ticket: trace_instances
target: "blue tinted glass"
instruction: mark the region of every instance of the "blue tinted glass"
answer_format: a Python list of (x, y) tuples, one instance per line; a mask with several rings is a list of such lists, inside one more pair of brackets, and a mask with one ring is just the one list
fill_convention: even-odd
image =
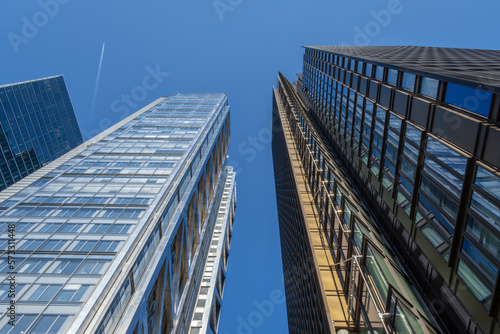
[(384, 67), (382, 66), (376, 66), (376, 71), (375, 78), (379, 80), (383, 80)]
[[(496, 258), (500, 258), (500, 242), (499, 238), (489, 231), (479, 220), (475, 219), (471, 216), (469, 216), (467, 222), (466, 230), (471, 236)], [(499, 226), (494, 226), (497, 228)]]
[(372, 67), (373, 65), (369, 63), (366, 63), (366, 66), (365, 73), (367, 76), (371, 76), (372, 74)]
[(482, 167), (478, 166), (475, 182), (475, 184), (479, 186), (483, 190), (491, 195), (495, 198), (500, 199), (500, 177), (488, 171)]
[(438, 80), (425, 77), (422, 78), (422, 83), (420, 93), (424, 95), (428, 96), (432, 98), (436, 98), (438, 89), (439, 82)]
[(446, 102), (465, 109), (484, 116), (488, 117), (491, 103), (492, 99), (492, 93), (472, 88), (451, 83), (448, 83), (446, 91), (445, 102)]
[(411, 140), (418, 146), (420, 145), (420, 143), (422, 132), (415, 127), (408, 123), (406, 123), (407, 127), (406, 128), (406, 138), (410, 139)]
[(355, 61), (356, 60), (352, 59), (350, 61), (350, 70), (354, 71), (355, 69)]
[(427, 211), (430, 215), (428, 215), (432, 221), (436, 224), (437, 223), (443, 227), (451, 234), (453, 234), (454, 230), (454, 226), (453, 224), (449, 222), (449, 220), (444, 217), (438, 209), (436, 209), (434, 205), (421, 194), (419, 198), (420, 202), (420, 203)]
[(362, 61), (358, 61), (357, 71), (358, 73), (362, 73), (363, 67), (363, 63)]
[(489, 261), (475, 246), (470, 243), (470, 241), (464, 238), (463, 246), (461, 251), (467, 254), (472, 258), (474, 263), (480, 271), (486, 274), (485, 276), (492, 282), (495, 280), (498, 272), (498, 268)]
[(397, 83), (397, 81), (398, 71), (394, 69), (388, 69), (388, 71), (387, 82), (396, 85)]
[(500, 209), (488, 200), (479, 194), (478, 192), (474, 191), (472, 196), (471, 207), (487, 221), (498, 230), (500, 230)]
[(457, 273), (460, 278), (461, 278), (471, 291), (479, 300), (480, 302), (488, 307), (491, 303), (491, 298), (492, 296), (491, 289), (481, 282), (481, 281), (473, 271), (465, 264), (463, 260), (460, 260), (459, 263)]
[(414, 74), (408, 73), (405, 72), (403, 75), (403, 82), (402, 84), (403, 88), (407, 89), (411, 91), (414, 91), (415, 85), (416, 76)]

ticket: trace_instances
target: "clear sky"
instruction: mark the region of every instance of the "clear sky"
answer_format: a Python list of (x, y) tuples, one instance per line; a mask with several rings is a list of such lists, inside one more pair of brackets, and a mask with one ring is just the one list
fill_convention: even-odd
[[(270, 125), (272, 106), (272, 88), (279, 70), (291, 79), (300, 71), (303, 51), (300, 45), (412, 45), (500, 49), (499, 1), (489, 0), (477, 2), (459, 0), (357, 0), (347, 1), (325, 0), (109, 0), (34, 0), (12, 1), (0, 1), (0, 85), (60, 74), (64, 75), (84, 139), (88, 139), (159, 97), (180, 92), (220, 92), (228, 94), (231, 111), (232, 140), (229, 159), (238, 172), (238, 205), (220, 326), (221, 334), (287, 333), (285, 305), (278, 296), (284, 292), (270, 141)], [(261, 310), (263, 304), (269, 305), (265, 311)]]

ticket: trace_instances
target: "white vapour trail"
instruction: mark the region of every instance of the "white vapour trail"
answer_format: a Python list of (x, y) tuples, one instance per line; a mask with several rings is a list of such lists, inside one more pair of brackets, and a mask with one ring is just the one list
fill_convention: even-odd
[(104, 53), (105, 47), (105, 42), (104, 42), (102, 47), (100, 60), (98, 70), (95, 88), (93, 98), (91, 111), (90, 116), (90, 121), (92, 120), (94, 112), (96, 99), (98, 89), (101, 73), (102, 66)]

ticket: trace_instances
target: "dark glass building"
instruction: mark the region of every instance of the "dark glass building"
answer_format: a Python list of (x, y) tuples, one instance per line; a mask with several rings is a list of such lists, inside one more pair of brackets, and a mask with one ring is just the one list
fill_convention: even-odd
[(43, 167), (0, 195), (5, 211), (0, 213), (0, 333), (12, 334), (25, 333), (175, 333), (184, 334), (217, 333), (231, 240), (236, 199), (235, 172), (226, 164), (230, 135), (230, 108), (225, 94), (178, 94), (160, 98), (53, 162)]
[(84, 142), (81, 134), (64, 80), (62, 76), (56, 76), (47, 78), (8, 85), (0, 86), (0, 145), (2, 154), (0, 154), (0, 191), (23, 178), (47, 163), (52, 161)]
[(302, 327), (307, 321), (314, 327), (376, 333), (499, 333), (500, 285), (498, 271), (500, 264), (500, 98), (500, 51), (403, 46), (383, 47), (313, 46), (305, 48), (303, 71), (296, 82), (290, 83), (280, 73), (278, 88), (274, 90), (274, 120), (273, 151), (288, 314), (291, 332), (318, 332)]

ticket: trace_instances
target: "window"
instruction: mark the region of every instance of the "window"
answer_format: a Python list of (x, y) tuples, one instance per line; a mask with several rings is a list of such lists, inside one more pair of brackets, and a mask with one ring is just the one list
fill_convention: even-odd
[(367, 273), (372, 279), (375, 285), (377, 291), (381, 297), (382, 301), (384, 301), (387, 299), (388, 289), (388, 283), (384, 275), (377, 262), (377, 260), (370, 246), (368, 246), (366, 252), (366, 260), (365, 264)]
[(72, 274), (78, 266), (81, 261), (82, 260), (70, 259), (63, 259), (65, 260), (61, 260), (55, 261), (55, 262), (52, 266), (47, 272), (49, 273), (60, 274)]
[(34, 327), (30, 333), (39, 333), (54, 334), (58, 333), (68, 317), (69, 316), (49, 315), (42, 315), (39, 319)]
[(93, 224), (93, 225), (89, 231), (87, 233), (103, 234), (104, 233), (108, 230), (111, 225), (112, 224)]
[(39, 249), (42, 251), (58, 251), (62, 249), (66, 243), (68, 241), (64, 240), (49, 240)]
[(44, 267), (46, 263), (48, 263), (49, 259), (39, 258), (27, 258), (18, 268), (18, 272), (23, 273), (41, 273), (43, 268)]
[(375, 78), (379, 80), (383, 80), (384, 71), (384, 67), (382, 66), (377, 65), (376, 68)]
[(387, 82), (392, 84), (395, 85), (397, 84), (398, 72), (397, 70), (393, 69), (388, 69), (388, 71)]
[(1, 334), (13, 334), (24, 333), (37, 317), (38, 315), (17, 314), (16, 317), (16, 321), (15, 326), (13, 326), (8, 323), (5, 324), (0, 331)]
[(447, 86), (445, 98), (445, 102), (484, 116), (488, 117), (489, 115), (490, 107), (492, 99), (492, 93), (485, 91), (469, 87), (459, 85), (451, 83), (448, 83)]
[(498, 207), (482, 196), (476, 191), (474, 191), (472, 196), (471, 207), (482, 217), (498, 230), (500, 230), (500, 210)]
[(120, 241), (101, 241), (98, 246), (93, 250), (96, 252), (114, 252), (117, 248), (120, 243)]
[(432, 98), (436, 98), (437, 96), (439, 82), (438, 80), (425, 77), (423, 77), (422, 80), (421, 88), (420, 93), (427, 96)]
[(88, 274), (95, 275), (102, 274), (107, 266), (107, 261), (91, 260), (85, 260), (83, 264), (79, 267), (76, 273), (79, 274)]
[(56, 301), (63, 302), (79, 302), (83, 301), (83, 297), (88, 289), (90, 285), (70, 284), (66, 284), (59, 293), (54, 300)]
[(492, 296), (491, 288), (484, 284), (474, 272), (465, 263), (461, 258), (459, 261), (457, 273), (462, 280), (465, 284), (476, 297), (480, 302), (488, 308), (491, 304), (491, 300)]
[(28, 299), (28, 301), (50, 301), (61, 287), (63, 285), (51, 284), (53, 285), (47, 284), (44, 284), (40, 285), (35, 285), (34, 284), (35, 290)]
[(79, 240), (76, 245), (72, 250), (72, 251), (89, 252), (94, 248), (97, 243), (97, 241), (93, 240)]
[(44, 240), (41, 240), (27, 239), (20, 245), (19, 250), (25, 250), (32, 251), (36, 249), (42, 244)]
[(490, 172), (484, 168), (480, 166), (478, 166), (476, 175), (475, 184), (479, 186), (482, 190), (488, 193), (495, 198), (500, 199), (500, 177)]
[(404, 88), (413, 92), (415, 88), (415, 85), (416, 77), (414, 74), (408, 73), (405, 72), (403, 75), (403, 80), (402, 84), (403, 88)]
[(482, 246), (492, 255), (497, 258), (500, 258), (500, 240), (492, 233), (478, 220), (469, 215), (467, 221), (466, 231)]
[(126, 234), (130, 228), (130, 225), (122, 224), (114, 224), (111, 229), (108, 233), (122, 234)]
[(38, 232), (43, 233), (49, 233), (54, 232), (63, 225), (60, 223), (46, 223), (40, 228)]
[(369, 63), (366, 63), (366, 67), (365, 72), (366, 76), (371, 76), (372, 74), (372, 67), (373, 65)]

